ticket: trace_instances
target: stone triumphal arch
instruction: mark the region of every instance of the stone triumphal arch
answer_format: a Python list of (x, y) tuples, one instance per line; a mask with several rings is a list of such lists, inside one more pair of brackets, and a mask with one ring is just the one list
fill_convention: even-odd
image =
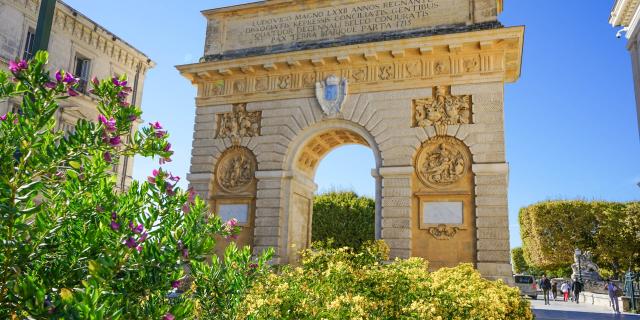
[(238, 217), (244, 229), (238, 242), (251, 245), (257, 250), (275, 247), (279, 264), (295, 261), (297, 251), (310, 243), (313, 195), (317, 188), (313, 180), (319, 161), (332, 149), (345, 144), (360, 144), (372, 149), (377, 165), (372, 171), (377, 186), (376, 235), (390, 245), (394, 257), (424, 256), (434, 268), (472, 262), (486, 278), (511, 278), (507, 202), (508, 166), (505, 159), (503, 104), (504, 83), (516, 81), (520, 73), (524, 27), (503, 27), (496, 18), (502, 9), (502, 0), (270, 0), (202, 12), (208, 21), (204, 56), (199, 63), (177, 67), (197, 88), (195, 129), (189, 183), (224, 218)]

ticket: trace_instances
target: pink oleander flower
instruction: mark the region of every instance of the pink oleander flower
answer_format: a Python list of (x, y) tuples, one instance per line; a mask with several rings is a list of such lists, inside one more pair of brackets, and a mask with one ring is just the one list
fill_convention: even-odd
[(57, 84), (53, 82), (47, 82), (43, 85), (47, 88), (50, 89), (55, 89), (57, 86)]
[(172, 281), (171, 284), (172, 288), (179, 288), (181, 284), (181, 281), (179, 280), (174, 280), (176, 281)]
[(162, 130), (159, 130), (155, 132), (155, 136), (158, 138), (161, 138), (165, 136), (167, 132)]
[(64, 79), (63, 77), (62, 82), (67, 83), (65, 84), (71, 85), (76, 84), (78, 81), (78, 79), (73, 76), (74, 75), (68, 72), (65, 72)]
[(162, 318), (162, 320), (175, 320), (175, 316), (170, 313), (165, 314)]
[(138, 240), (138, 242), (142, 243), (145, 242), (148, 237), (148, 233), (146, 232), (144, 232)]
[(103, 155), (104, 160), (108, 163), (111, 163), (112, 161), (112, 157), (111, 153), (107, 151)]
[(94, 76), (91, 80), (91, 81), (93, 84), (93, 85), (97, 87), (98, 85), (99, 87), (99, 82), (98, 78)]
[(134, 225), (133, 221), (130, 221), (129, 223), (129, 227), (132, 232), (136, 234), (140, 234), (143, 232), (144, 228), (144, 227), (142, 224), (138, 225), (136, 224)]
[(186, 214), (190, 213), (191, 208), (189, 203), (185, 203), (182, 207), (182, 211)]
[(116, 131), (116, 121), (114, 118), (110, 118), (108, 121), (107, 119), (104, 115), (100, 114), (98, 117), (99, 121), (103, 124), (108, 132), (112, 132)]
[(112, 220), (110, 224), (111, 229), (115, 231), (119, 230), (121, 226), (122, 225), (118, 224), (115, 220)]
[(67, 94), (70, 96), (74, 97), (79, 95), (79, 93), (72, 88), (70, 86), (67, 90)]
[(7, 114), (2, 115), (0, 117), (0, 121), (5, 121), (7, 117)]
[(118, 136), (110, 138), (109, 143), (112, 145), (110, 146), (116, 147), (120, 145), (121, 144), (121, 140), (120, 136)]
[(254, 269), (258, 268), (258, 264), (254, 263), (253, 263), (248, 266), (252, 269)]
[(136, 247), (137, 252), (140, 253), (141, 253), (142, 249), (143, 251), (143, 247), (144, 246), (140, 245)]
[(124, 244), (129, 248), (132, 249), (137, 247), (137, 244), (134, 238), (133, 237), (129, 237), (125, 242)]
[(128, 120), (132, 122), (137, 120), (137, 116), (135, 115), (130, 115), (128, 118)]
[(64, 77), (64, 71), (58, 70), (55, 74), (55, 78), (58, 83), (62, 82), (62, 81)]
[(169, 174), (169, 180), (176, 182), (178, 182), (182, 179), (178, 176), (175, 176), (170, 173)]
[(224, 224), (230, 228), (233, 228), (237, 226), (238, 224), (238, 220), (234, 218), (233, 218), (229, 220)]
[(189, 192), (188, 199), (188, 200), (190, 203), (194, 203), (195, 202), (195, 198), (197, 194), (193, 188), (191, 188), (187, 191)]
[(126, 107), (125, 108), (130, 106), (130, 103), (125, 101), (121, 101), (123, 102), (120, 102), (120, 106), (122, 107)]
[(163, 165), (167, 163), (172, 162), (172, 159), (170, 158), (160, 158), (159, 163), (161, 165)]
[(148, 124), (154, 129), (159, 130), (163, 128), (161, 124), (157, 121), (156, 122), (150, 123)]
[(22, 71), (27, 69), (28, 67), (28, 65), (26, 61), (24, 60), (19, 61), (15, 61), (11, 60), (10, 62), (9, 60), (9, 70), (15, 75), (16, 75)]
[(127, 81), (125, 80), (121, 81), (116, 77), (115, 76), (112, 80), (113, 84), (117, 86), (125, 87), (127, 85)]
[(173, 191), (173, 186), (169, 184), (167, 184), (165, 188), (165, 192), (170, 196), (174, 196), (175, 194), (174, 189)]

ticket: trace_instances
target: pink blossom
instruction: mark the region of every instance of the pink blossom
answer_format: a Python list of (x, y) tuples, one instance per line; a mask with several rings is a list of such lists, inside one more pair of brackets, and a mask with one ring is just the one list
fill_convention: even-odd
[(43, 85), (47, 88), (50, 89), (55, 89), (57, 86), (57, 84), (53, 82), (47, 82)]
[(170, 313), (165, 314), (162, 318), (162, 320), (175, 320), (175, 316)]
[(131, 249), (135, 248), (138, 245), (133, 237), (129, 237), (125, 242), (124, 244)]
[(99, 121), (103, 124), (104, 124), (106, 129), (108, 132), (112, 132), (116, 131), (116, 121), (114, 118), (110, 118), (108, 121), (107, 119), (104, 115), (100, 114), (98, 117)]
[(99, 87), (99, 79), (98, 81), (97, 77), (94, 76), (91, 80), (91, 81), (93, 84), (93, 85), (97, 87), (98, 85)]
[(72, 88), (70, 86), (67, 90), (68, 95), (74, 97), (79, 95), (79, 93)]
[(163, 128), (159, 122), (157, 120), (156, 122), (150, 123), (148, 124), (154, 129), (159, 130)]
[(110, 225), (111, 229), (115, 231), (119, 230), (121, 225), (119, 224), (114, 220), (112, 220)]
[(179, 288), (181, 284), (181, 281), (179, 280), (174, 280), (176, 281), (172, 281), (171, 284), (172, 288)]
[(185, 213), (190, 213), (191, 207), (190, 209), (190, 205), (189, 203), (185, 203), (182, 208), (182, 211)]
[(108, 163), (111, 163), (112, 161), (112, 157), (111, 153), (107, 151), (103, 155), (104, 160)]
[(137, 116), (135, 115), (130, 115), (128, 118), (128, 120), (132, 122), (137, 120)]
[(109, 141), (110, 144), (115, 147), (120, 145), (121, 144), (121, 140), (120, 136), (118, 136), (111, 138)]
[(70, 85), (74, 84), (78, 82), (78, 79), (73, 76), (73, 74), (66, 72), (63, 80), (61, 81), (63, 82)]
[(150, 184), (154, 184), (156, 183), (156, 179), (153, 177), (149, 176), (148, 178), (147, 176), (147, 180)]
[(2, 121), (6, 120), (7, 116), (7, 114), (2, 115), (0, 117), (0, 121)]
[(24, 60), (18, 61), (20, 62), (16, 61), (11, 60), (10, 62), (9, 60), (9, 70), (15, 75), (28, 68), (28, 65), (26, 61)]

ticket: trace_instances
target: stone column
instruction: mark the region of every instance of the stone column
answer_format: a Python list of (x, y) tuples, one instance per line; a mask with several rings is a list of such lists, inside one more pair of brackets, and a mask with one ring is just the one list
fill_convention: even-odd
[(477, 239), (477, 268), (484, 277), (493, 280), (502, 279), (507, 283), (512, 283), (512, 270), (510, 256), (508, 203), (507, 195), (508, 181), (508, 163), (490, 163), (488, 164), (473, 164), (473, 170), (475, 174), (476, 212)]
[[(285, 171), (256, 171), (257, 185), (257, 190), (254, 237), (254, 255), (269, 248), (274, 248), (276, 256), (274, 260), (278, 263), (282, 244), (282, 227), (285, 222), (282, 213), (283, 204), (281, 202), (281, 198), (283, 187), (283, 182), (286, 177)], [(286, 246), (286, 239), (284, 243)]]
[(379, 241), (382, 237), (382, 178), (379, 173), (378, 169), (372, 169), (371, 173), (373, 178), (375, 179), (375, 222), (375, 239)]
[(412, 242), (411, 237), (411, 179), (413, 172), (413, 168), (409, 166), (405, 167), (384, 167), (380, 169), (380, 175), (382, 178), (382, 194), (381, 198), (382, 206), (382, 238), (390, 246), (391, 252), (390, 251), (391, 258), (409, 258), (411, 255)]

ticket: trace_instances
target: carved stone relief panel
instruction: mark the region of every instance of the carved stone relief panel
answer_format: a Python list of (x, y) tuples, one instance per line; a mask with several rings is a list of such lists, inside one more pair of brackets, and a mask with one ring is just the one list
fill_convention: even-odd
[(226, 151), (219, 160), (218, 163), (215, 174), (217, 183), (224, 191), (232, 193), (243, 191), (249, 187), (255, 176), (256, 165), (256, 161), (254, 156), (250, 150), (242, 147), (232, 147)]
[(249, 112), (246, 111), (246, 104), (235, 104), (233, 107), (233, 112), (220, 114), (217, 115), (217, 131), (216, 138), (231, 138), (236, 145), (242, 137), (255, 137), (260, 135), (260, 131), (261, 111)]
[(455, 96), (451, 95), (451, 88), (447, 86), (439, 86), (434, 88), (432, 97), (421, 99), (417, 99), (413, 101), (413, 127), (419, 127), (467, 124), (471, 123), (472, 105), (472, 99), (470, 95)]
[(419, 152), (416, 158), (415, 169), (417, 175), (421, 182), (430, 187), (437, 188), (442, 188), (457, 183), (468, 173), (471, 161), (467, 148), (463, 143), (453, 137), (443, 136), (437, 136), (425, 144)]

